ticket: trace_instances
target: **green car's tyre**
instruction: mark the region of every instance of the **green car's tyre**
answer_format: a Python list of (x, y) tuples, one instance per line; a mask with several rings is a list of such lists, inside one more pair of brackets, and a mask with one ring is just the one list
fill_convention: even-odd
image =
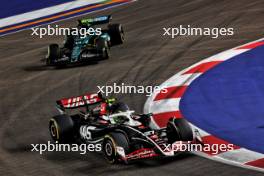
[(50, 46), (49, 44), (47, 57), (46, 59), (46, 63), (48, 66), (53, 65), (55, 60), (60, 57), (60, 49), (58, 44), (51, 44)]
[(123, 44), (125, 39), (125, 36), (123, 28), (121, 24), (109, 24), (108, 27), (108, 33), (110, 36), (110, 41), (112, 46), (115, 45)]

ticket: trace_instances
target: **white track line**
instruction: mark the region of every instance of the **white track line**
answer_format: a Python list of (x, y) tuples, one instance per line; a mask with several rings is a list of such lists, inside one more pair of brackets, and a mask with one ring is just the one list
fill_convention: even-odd
[(23, 22), (28, 21), (42, 17), (58, 13), (60, 12), (69, 10), (87, 5), (93, 4), (96, 3), (100, 3), (106, 0), (78, 0), (76, 1), (68, 2), (66, 3), (50, 7), (45, 8), (38, 10), (33, 11), (17, 15), (5, 18), (0, 20), (0, 27), (3, 27), (19, 23)]

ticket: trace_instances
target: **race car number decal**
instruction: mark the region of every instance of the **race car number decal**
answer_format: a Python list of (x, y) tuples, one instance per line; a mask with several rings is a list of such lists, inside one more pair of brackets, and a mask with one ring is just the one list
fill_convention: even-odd
[(80, 129), (80, 134), (83, 139), (90, 140), (92, 139), (92, 136), (91, 131), (95, 129), (97, 127), (91, 126), (81, 126)]

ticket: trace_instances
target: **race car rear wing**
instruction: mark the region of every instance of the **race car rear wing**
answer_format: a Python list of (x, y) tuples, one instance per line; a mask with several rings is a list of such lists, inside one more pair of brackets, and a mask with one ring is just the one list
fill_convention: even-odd
[(84, 106), (86, 106), (101, 102), (103, 101), (103, 98), (101, 93), (96, 93), (92, 94), (87, 94), (80, 96), (68, 98), (66, 98), (56, 101), (57, 104), (62, 110), (67, 109), (72, 109)]
[(109, 23), (112, 18), (112, 16), (110, 15), (106, 15), (108, 16), (101, 16), (94, 18), (87, 18), (78, 20), (79, 24), (79, 25), (84, 26), (88, 26), (97, 25)]

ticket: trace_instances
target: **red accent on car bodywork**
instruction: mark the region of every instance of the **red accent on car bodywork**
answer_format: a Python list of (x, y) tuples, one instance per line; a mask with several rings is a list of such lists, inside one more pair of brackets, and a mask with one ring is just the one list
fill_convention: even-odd
[(62, 99), (56, 102), (58, 103), (58, 104), (64, 108), (75, 108), (80, 107), (86, 105), (97, 103), (101, 101), (102, 101), (102, 99), (100, 95), (96, 93), (94, 94), (87, 94), (80, 96), (68, 98)]

